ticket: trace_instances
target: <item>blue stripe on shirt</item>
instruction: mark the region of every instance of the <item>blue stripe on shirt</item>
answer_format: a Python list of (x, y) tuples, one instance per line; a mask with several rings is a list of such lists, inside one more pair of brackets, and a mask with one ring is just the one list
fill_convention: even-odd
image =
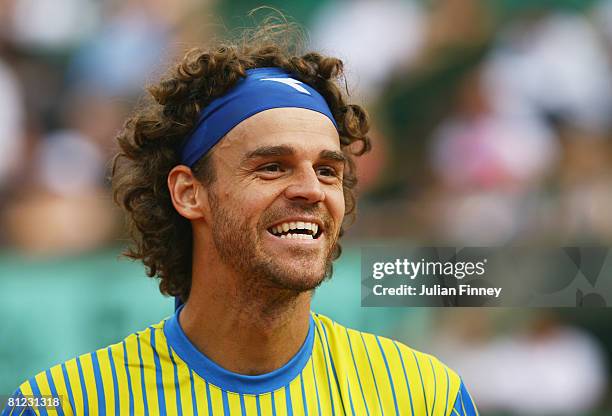
[(428, 416), (429, 416), (429, 410), (427, 400), (424, 383), (420, 367), (416, 354), (413, 350), (412, 352), (413, 356), (417, 365), (418, 372), (419, 374), (422, 387), (422, 391), (425, 404), (426, 414)]
[[(50, 390), (52, 396), (55, 397), (59, 398), (56, 387), (54, 381), (50, 372), (51, 371), (47, 369), (45, 373), (49, 384)], [(56, 407), (57, 413), (58, 411), (58, 416), (64, 416), (64, 412), (62, 407), (63, 403), (61, 403), (61, 397), (60, 399), (60, 406)]]
[(126, 342), (124, 341), (122, 342), (123, 346), (124, 360), (124, 365), (127, 377), (128, 387), (129, 393), (128, 397), (129, 401), (129, 414), (134, 416), (134, 400), (132, 400), (134, 393), (131, 381), (131, 376), (130, 376), (127, 352)]
[(140, 371), (141, 379), (141, 386), (143, 398), (145, 416), (149, 416), (147, 392), (145, 386), (144, 367), (142, 358), (141, 343), (139, 334), (137, 332), (136, 336), (137, 340), (137, 347), (139, 362)]
[(176, 363), (174, 358), (174, 354), (171, 348), (168, 346), (168, 350), (171, 361), (173, 365), (175, 391), (177, 406), (178, 415), (182, 416), (183, 412), (182, 405), (180, 397), (180, 388), (178, 376), (178, 371)]
[(305, 392), (304, 379), (302, 374), (301, 373), (299, 377), (300, 379), (301, 389), (302, 395), (302, 399), (304, 411), (305, 415), (308, 416), (308, 410), (306, 396)]
[(392, 377), (387, 359), (385, 353), (378, 336), (375, 336), (380, 352), (381, 352), (386, 369), (388, 378), (390, 382), (392, 393), (393, 400), (396, 414), (399, 414), (398, 406), (397, 402), (396, 393)]
[(395, 346), (399, 356), (407, 387), (408, 390), (411, 409), (411, 414), (414, 416), (414, 409), (412, 397), (409, 380), (408, 379), (403, 358), (400, 350), (396, 342), (394, 340), (393, 343)]
[(113, 383), (113, 388), (115, 400), (115, 415), (119, 415), (120, 404), (121, 398), (118, 391), (118, 380), (114, 361), (112, 351), (110, 345), (107, 349), (110, 363), (112, 377)]
[(68, 376), (67, 371), (65, 364), (66, 363), (62, 363), (61, 366), (63, 375), (66, 383), (66, 387), (70, 404), (72, 410), (75, 415), (79, 411), (75, 407), (74, 397), (73, 396), (71, 384)]
[[(332, 387), (331, 386), (331, 376), (330, 378), (327, 362), (325, 362), (325, 368), (328, 381), (328, 386), (330, 394), (330, 399), (332, 411), (332, 415), (335, 415), (334, 403)], [(314, 328), (319, 338), (321, 344), (321, 348), (323, 349), (324, 360), (326, 355), (325, 350), (325, 345), (322, 339), (321, 333), (320, 332), (317, 325), (317, 327)]]
[(358, 371), (358, 367), (357, 366), (356, 361), (352, 347), (352, 345), (348, 331), (348, 329), (346, 329), (347, 337), (349, 343), (349, 347), (351, 355), (351, 356), (357, 377), (358, 383), (362, 397), (366, 410), (366, 414), (369, 416), (369, 410), (368, 406), (363, 389), (360, 376)]
[(448, 409), (449, 395), (450, 381), (448, 371), (445, 367), (446, 378), (447, 380), (447, 384), (446, 401), (444, 414), (446, 415)]
[(229, 404), (227, 392), (228, 391), (222, 390), (222, 400), (224, 416), (229, 416), (230, 414), (229, 408)]
[(287, 387), (286, 385), (285, 389), (286, 407), (288, 416), (293, 416), (293, 408), (292, 404), (291, 393), (288, 385)]
[(161, 416), (166, 416), (165, 390), (163, 386), (162, 373), (159, 355), (157, 351), (155, 337), (155, 333), (156, 329), (150, 326), (150, 341), (153, 352), (155, 372), (156, 376), (156, 383), (158, 398), (158, 411)]
[(436, 376), (431, 357), (429, 359), (433, 375), (434, 381), (434, 395), (433, 399), (432, 412), (436, 411), (435, 410), (436, 396), (437, 391), (437, 387)]
[(375, 376), (368, 349), (363, 336), (363, 333), (360, 333), (360, 334), (364, 348), (366, 352), (366, 356), (368, 360), (369, 365), (372, 375), (372, 379), (373, 379), (377, 395), (377, 399), (379, 404), (380, 414), (383, 414), (383, 412), (381, 400), (379, 391)]
[(194, 416), (198, 416), (198, 412), (196, 398), (195, 388), (193, 374), (193, 370), (189, 369), (190, 376), (190, 380), (192, 399), (192, 406), (193, 408)]
[(212, 399), (211, 397), (209, 384), (206, 380), (205, 382), (206, 390), (208, 406), (208, 414), (210, 415), (214, 414), (212, 412)]
[(246, 412), (245, 403), (244, 395), (243, 394), (239, 394), (241, 410), (241, 415), (246, 416)]
[(317, 415), (321, 416), (321, 407), (317, 382), (316, 375), (315, 375), (313, 358), (311, 356), (311, 365), (314, 383), (315, 388), (315, 392), (317, 400), (317, 408), (318, 412)]
[(261, 410), (260, 399), (259, 395), (257, 395), (255, 396), (256, 400), (256, 405), (257, 415), (260, 416), (261, 416)]
[(78, 358), (76, 360), (78, 370), (79, 378), (83, 394), (83, 405), (84, 415), (87, 416), (89, 415), (89, 403), (88, 396), (87, 387), (85, 383), (84, 377), (82, 369), (81, 360), (82, 359)]
[[(31, 387), (33, 395), (34, 398), (38, 398), (42, 397), (40, 390), (36, 381), (35, 378), (31, 378), (33, 379), (30, 379), (29, 383)], [(39, 412), (41, 416), (48, 416), (48, 413), (46, 407), (34, 406)]]
[(93, 368), (94, 374), (94, 379), (96, 387), (98, 402), (98, 409), (100, 414), (105, 415), (106, 413), (106, 402), (101, 373), (100, 367), (96, 353), (90, 353), (92, 361)]
[(325, 326), (321, 325), (322, 328), (326, 339), (326, 350), (327, 350), (335, 381), (337, 388), (343, 411), (346, 411), (344, 401), (342, 396), (342, 392), (341, 388), (333, 360), (330, 349), (329, 344), (328, 336), (326, 331)]
[(354, 416), (356, 415), (353, 403), (351, 391), (350, 386), (350, 384), (348, 380), (348, 375), (347, 378), (347, 384), (349, 400), (351, 410), (351, 414)]

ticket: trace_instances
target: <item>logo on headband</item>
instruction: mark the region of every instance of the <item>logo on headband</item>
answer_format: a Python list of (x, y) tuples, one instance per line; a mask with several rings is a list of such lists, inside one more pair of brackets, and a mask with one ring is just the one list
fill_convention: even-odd
[(311, 94), (308, 90), (301, 86), (302, 82), (291, 78), (262, 78), (261, 81), (274, 81), (282, 83), (287, 85), (293, 88), (299, 92), (311, 95)]

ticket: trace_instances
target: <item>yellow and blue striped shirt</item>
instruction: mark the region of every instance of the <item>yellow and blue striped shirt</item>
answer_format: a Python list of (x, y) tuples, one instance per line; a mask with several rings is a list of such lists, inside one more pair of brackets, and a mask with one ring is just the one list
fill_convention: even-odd
[(197, 350), (181, 329), (178, 319), (179, 310), (170, 318), (126, 338), (121, 342), (57, 365), (24, 382), (14, 394), (13, 399), (48, 396), (61, 397), (60, 407), (31, 407), (7, 406), (1, 415), (226, 415), (384, 415), (469, 416), (478, 414), (470, 396), (458, 375), (432, 356), (414, 350), (396, 341), (346, 328), (321, 315), (312, 313), (307, 338), (297, 354), (284, 366), (268, 374), (249, 376), (232, 373), (220, 367)]

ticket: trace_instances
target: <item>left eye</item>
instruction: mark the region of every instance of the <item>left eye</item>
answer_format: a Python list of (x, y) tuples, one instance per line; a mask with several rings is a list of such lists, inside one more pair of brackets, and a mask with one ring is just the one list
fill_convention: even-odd
[(337, 174), (335, 170), (333, 168), (329, 167), (321, 167), (317, 169), (317, 173), (323, 176), (335, 177)]
[(281, 168), (280, 165), (276, 164), (267, 164), (269, 165), (262, 166), (259, 170), (263, 172), (270, 173), (276, 173), (281, 172)]

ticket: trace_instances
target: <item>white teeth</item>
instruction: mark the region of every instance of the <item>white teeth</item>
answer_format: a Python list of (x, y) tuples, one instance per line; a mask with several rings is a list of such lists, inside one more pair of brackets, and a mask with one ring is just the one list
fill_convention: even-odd
[[(297, 221), (295, 222), (286, 222), (270, 228), (270, 231), (280, 237), (284, 232), (285, 233), (285, 238), (301, 238), (312, 239), (314, 235), (318, 233), (319, 226), (315, 223), (309, 222)], [(298, 233), (286, 234), (291, 230), (307, 230), (311, 232), (306, 234)], [(305, 236), (303, 237), (296, 237), (298, 236)]]

